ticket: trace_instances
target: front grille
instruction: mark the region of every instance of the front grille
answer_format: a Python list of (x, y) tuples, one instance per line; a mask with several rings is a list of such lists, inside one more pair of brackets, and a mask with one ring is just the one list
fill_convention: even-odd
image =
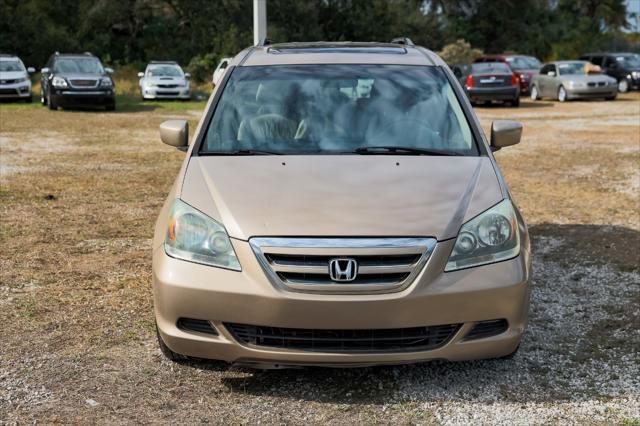
[(15, 95), (17, 94), (17, 90), (15, 89), (0, 89), (0, 95)]
[[(265, 272), (275, 286), (293, 291), (335, 293), (369, 293), (398, 291), (408, 286), (423, 268), (435, 246), (436, 240), (431, 238), (251, 238), (250, 244)], [(347, 279), (332, 274), (331, 263), (336, 260), (355, 262), (352, 270), (354, 274)]]
[(177, 95), (180, 93), (176, 91), (159, 91), (158, 90), (157, 95), (163, 95), (170, 96)]
[(395, 352), (433, 350), (443, 346), (452, 338), (459, 328), (460, 324), (454, 324), (396, 329), (371, 329), (349, 330), (306, 329), (284, 328), (228, 323), (223, 324), (238, 342), (248, 345), (287, 349), (317, 352)]
[(97, 80), (93, 79), (72, 79), (71, 78), (70, 83), (73, 87), (93, 87), (97, 86)]
[(175, 88), (179, 86), (176, 84), (158, 84), (158, 87), (161, 88)]
[(489, 337), (494, 336), (500, 334), (504, 332), (508, 329), (508, 322), (504, 319), (494, 320), (484, 321), (478, 322), (467, 334), (463, 340), (471, 340)]
[(177, 327), (183, 331), (187, 331), (203, 333), (207, 334), (218, 335), (217, 331), (212, 327), (209, 321), (187, 318), (179, 318), (177, 322)]

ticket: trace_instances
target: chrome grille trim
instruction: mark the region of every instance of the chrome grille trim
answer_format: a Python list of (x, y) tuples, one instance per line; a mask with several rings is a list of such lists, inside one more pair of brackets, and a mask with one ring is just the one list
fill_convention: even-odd
[[(424, 267), (435, 247), (437, 240), (433, 238), (293, 238), (255, 237), (249, 240), (250, 245), (260, 264), (274, 287), (289, 291), (311, 293), (338, 294), (358, 294), (385, 293), (401, 291), (411, 284)], [(358, 279), (351, 282), (335, 282), (330, 280), (328, 259), (335, 257), (349, 257), (366, 259), (358, 268)], [(288, 256), (303, 257), (304, 261), (286, 261), (277, 259)], [(392, 261), (398, 256), (398, 264)], [(382, 259), (376, 265), (375, 258)], [(407, 263), (407, 259), (414, 259), (412, 263)]]

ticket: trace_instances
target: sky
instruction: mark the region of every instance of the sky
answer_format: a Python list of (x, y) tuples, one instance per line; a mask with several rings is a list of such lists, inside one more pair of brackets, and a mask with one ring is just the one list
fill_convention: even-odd
[(627, 30), (631, 32), (636, 32), (640, 31), (639, 25), (640, 23), (640, 0), (626, 0), (627, 6), (627, 13), (630, 14), (635, 13), (636, 17), (629, 17), (628, 21), (631, 27)]

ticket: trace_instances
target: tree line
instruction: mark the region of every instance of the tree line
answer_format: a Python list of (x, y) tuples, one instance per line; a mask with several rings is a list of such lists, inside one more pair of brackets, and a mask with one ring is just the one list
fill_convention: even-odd
[[(572, 58), (588, 50), (611, 49), (637, 51), (640, 47), (639, 34), (623, 32), (629, 26), (625, 0), (267, 0), (268, 36), (275, 41), (353, 40), (360, 41), (386, 41), (399, 36), (408, 36), (416, 43), (437, 51), (458, 39), (464, 39), (474, 47), (488, 53), (508, 51), (531, 54), (543, 59)], [(220, 57), (232, 55), (252, 43), (252, 0), (0, 0), (0, 52), (19, 54), (26, 64), (41, 67), (53, 51), (67, 52), (90, 51), (108, 63), (116, 65), (131, 64), (137, 65), (149, 60), (177, 60), (198, 75), (210, 72)]]

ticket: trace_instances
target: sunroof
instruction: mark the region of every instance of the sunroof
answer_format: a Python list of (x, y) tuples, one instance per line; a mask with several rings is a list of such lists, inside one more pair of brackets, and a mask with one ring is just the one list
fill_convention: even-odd
[(406, 48), (400, 47), (335, 47), (327, 46), (329, 47), (289, 47), (269, 48), (269, 53), (278, 54), (296, 54), (319, 53), (335, 53), (352, 54), (356, 53), (377, 54), (407, 54)]

